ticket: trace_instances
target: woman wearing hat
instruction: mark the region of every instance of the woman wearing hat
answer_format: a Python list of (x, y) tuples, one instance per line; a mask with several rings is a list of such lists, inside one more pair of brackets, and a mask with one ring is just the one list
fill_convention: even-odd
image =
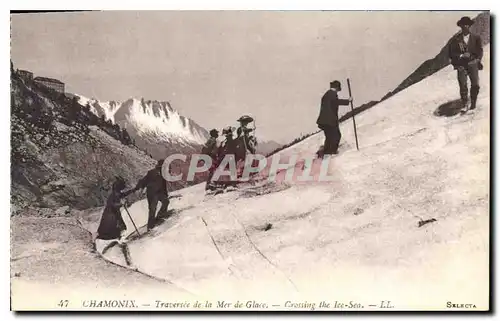
[(463, 111), (469, 110), (469, 106), (467, 78), (470, 78), (471, 83), (470, 96), (470, 109), (475, 109), (477, 98), (479, 91), (479, 78), (478, 71), (482, 69), (481, 61), (483, 54), (482, 40), (480, 36), (470, 32), (470, 27), (473, 25), (474, 21), (468, 17), (462, 17), (456, 24), (461, 28), (461, 32), (452, 38), (449, 47), (449, 57), (452, 65), (457, 71), (457, 76), (460, 94), (463, 106)]
[(120, 209), (123, 204), (123, 199), (134, 191), (133, 189), (128, 191), (123, 191), (126, 187), (126, 181), (121, 176), (117, 176), (112, 186), (112, 190), (107, 200), (97, 232), (97, 238), (103, 240), (120, 239), (122, 233), (126, 228), (126, 226), (121, 215)]

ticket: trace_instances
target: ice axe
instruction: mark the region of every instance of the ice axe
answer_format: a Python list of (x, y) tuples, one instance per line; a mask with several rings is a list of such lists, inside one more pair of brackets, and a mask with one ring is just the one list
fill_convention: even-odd
[[(353, 101), (351, 99), (351, 102), (350, 102), (352, 114), (353, 122), (355, 137), (357, 150), (359, 151), (358, 141), (357, 134), (355, 119), (354, 109), (353, 105)], [(350, 80), (351, 79), (347, 78), (347, 82), (348, 86), (349, 96), (352, 97), (350, 82)]]
[(123, 206), (131, 221), (139, 237), (142, 235), (140, 234), (136, 225), (132, 218), (132, 217), (127, 208), (127, 206), (125, 203)]

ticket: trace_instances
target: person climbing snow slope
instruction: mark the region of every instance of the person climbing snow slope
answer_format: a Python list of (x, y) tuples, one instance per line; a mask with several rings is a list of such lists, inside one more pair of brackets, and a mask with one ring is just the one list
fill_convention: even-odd
[(154, 227), (156, 219), (156, 213), (158, 202), (162, 203), (160, 210), (158, 212), (158, 217), (164, 217), (168, 210), (169, 201), (166, 181), (162, 175), (162, 167), (164, 162), (163, 160), (159, 160), (154, 168), (148, 171), (146, 175), (139, 181), (133, 191), (146, 189), (146, 192), (148, 204), (148, 223), (147, 225), (148, 231)]

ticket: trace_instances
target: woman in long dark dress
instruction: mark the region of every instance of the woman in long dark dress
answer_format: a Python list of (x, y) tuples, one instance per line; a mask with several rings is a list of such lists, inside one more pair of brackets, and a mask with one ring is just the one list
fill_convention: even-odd
[(121, 215), (120, 209), (122, 205), (122, 199), (136, 190), (133, 189), (123, 192), (126, 186), (125, 180), (118, 176), (116, 180), (113, 184), (111, 193), (107, 200), (106, 206), (103, 212), (97, 234), (98, 232), (97, 238), (103, 240), (119, 239), (122, 232), (127, 228)]
[(103, 254), (115, 245), (119, 245), (123, 253), (126, 263), (130, 266), (132, 265), (130, 252), (126, 242), (123, 242), (121, 238), (121, 233), (126, 230), (126, 226), (121, 215), (120, 209), (122, 205), (122, 199), (136, 190), (134, 189), (125, 192), (121, 192), (126, 188), (126, 181), (121, 177), (117, 177), (115, 182), (113, 184), (111, 193), (107, 200), (106, 206), (103, 212), (98, 230), (97, 239), (106, 240), (113, 240), (103, 248), (102, 253)]

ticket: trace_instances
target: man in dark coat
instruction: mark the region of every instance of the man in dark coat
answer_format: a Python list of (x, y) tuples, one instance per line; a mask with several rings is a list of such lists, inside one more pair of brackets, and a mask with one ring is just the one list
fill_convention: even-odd
[(154, 227), (156, 218), (156, 212), (158, 201), (162, 203), (161, 207), (158, 213), (158, 217), (164, 217), (166, 214), (168, 209), (169, 201), (166, 181), (162, 175), (163, 160), (159, 160), (156, 166), (147, 173), (137, 184), (133, 190), (142, 190), (146, 188), (149, 212), (148, 215), (148, 231)]
[(479, 80), (478, 71), (483, 69), (481, 61), (483, 56), (483, 49), (482, 40), (479, 35), (474, 34), (470, 32), (470, 28), (474, 21), (468, 17), (462, 17), (456, 24), (461, 28), (461, 32), (452, 38), (449, 47), (449, 57), (452, 65), (457, 71), (457, 75), (459, 86), (460, 94), (463, 106), (463, 111), (467, 110), (469, 106), (468, 92), (467, 77), (469, 77), (471, 82), (470, 97), (470, 109), (475, 109), (477, 98), (479, 91)]
[(321, 100), (321, 107), (319, 116), (317, 120), (318, 127), (323, 131), (325, 135), (324, 150), (323, 154), (337, 154), (341, 136), (339, 125), (338, 113), (339, 105), (349, 105), (353, 98), (345, 99), (338, 99), (338, 92), (341, 91), (341, 83), (337, 80), (330, 83), (330, 88), (323, 96)]
[(118, 176), (113, 184), (111, 193), (108, 198), (101, 219), (97, 232), (98, 233), (97, 238), (104, 240), (120, 239), (122, 231), (126, 229), (126, 226), (121, 215), (120, 209), (122, 205), (122, 199), (133, 192), (133, 189), (125, 192), (123, 192), (127, 184), (123, 178)]

